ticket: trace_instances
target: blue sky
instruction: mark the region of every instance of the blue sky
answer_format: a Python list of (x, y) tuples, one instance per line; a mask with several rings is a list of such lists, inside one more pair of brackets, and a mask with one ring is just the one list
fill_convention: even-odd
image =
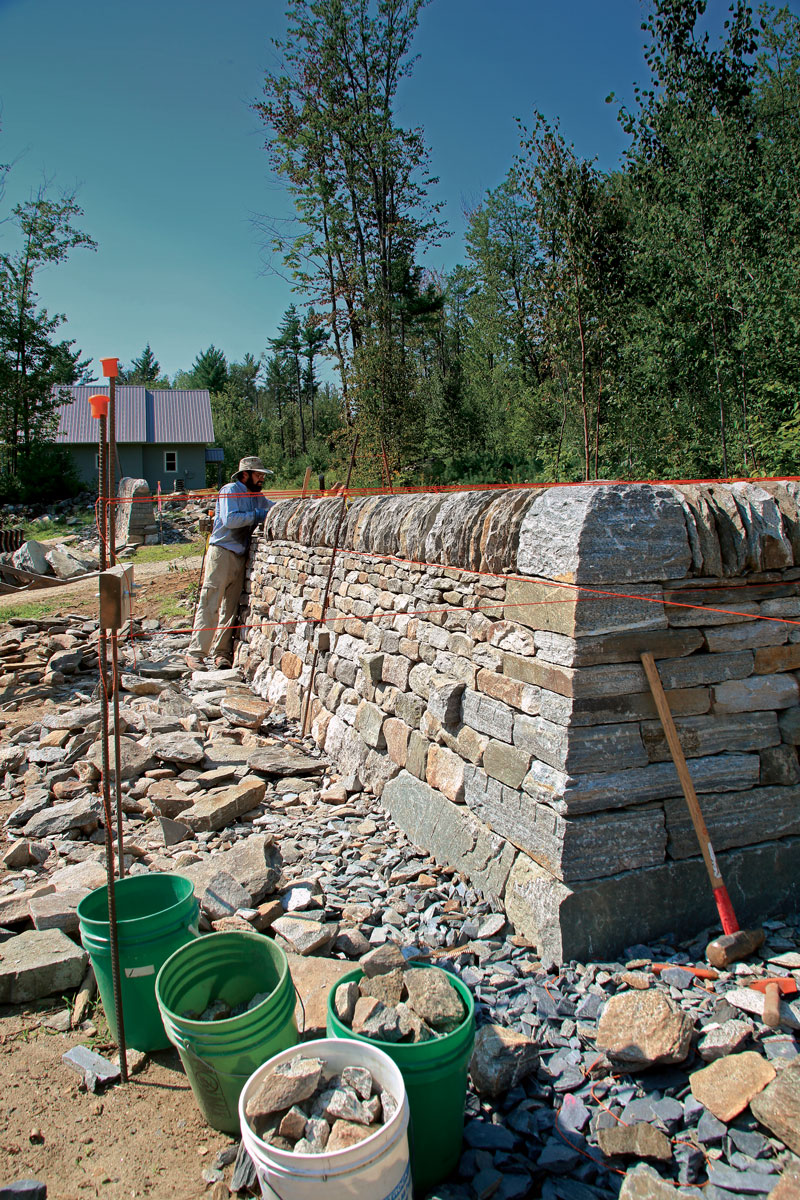
[[(141, 0), (134, 6), (87, 0), (0, 0), (0, 162), (12, 162), (0, 218), (46, 179), (56, 188), (76, 189), (85, 214), (82, 227), (98, 241), (98, 252), (76, 251), (69, 262), (40, 275), (40, 297), (50, 311), (67, 313), (66, 332), (90, 359), (113, 354), (128, 362), (149, 341), (163, 369), (172, 375), (213, 342), (231, 359), (264, 350), (292, 296), (289, 283), (270, 271), (255, 220), (260, 214), (287, 215), (288, 198), (270, 173), (264, 146), (265, 131), (249, 104), (260, 95), (265, 69), (276, 62), (270, 40), (285, 31), (284, 0)], [(463, 212), (503, 178), (518, 146), (517, 117), (527, 118), (535, 107), (561, 120), (563, 131), (580, 152), (612, 167), (624, 144), (614, 107), (603, 102), (610, 90), (625, 99), (644, 74), (640, 0), (433, 0), (422, 16), (415, 46), (421, 60), (400, 94), (399, 120), (424, 127), (451, 237), (432, 255), (429, 266), (449, 267), (463, 260)]]

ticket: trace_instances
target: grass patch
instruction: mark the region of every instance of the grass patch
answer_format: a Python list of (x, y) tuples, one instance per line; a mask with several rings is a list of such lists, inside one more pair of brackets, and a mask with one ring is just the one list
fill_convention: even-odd
[(151, 545), (139, 547), (130, 560), (135, 564), (164, 561), (184, 558), (196, 555), (202, 555), (205, 543), (203, 539), (188, 543), (180, 543), (164, 545)]
[(78, 524), (67, 524), (65, 519), (54, 520), (46, 522), (37, 519), (22, 523), (22, 530), (26, 539), (36, 540), (60, 538), (81, 532), (88, 526), (93, 526), (95, 520), (92, 512), (78, 514)]
[(185, 624), (189, 621), (191, 614), (190, 609), (185, 602), (176, 597), (170, 597), (161, 603), (158, 610), (160, 618), (180, 618)]
[(61, 600), (54, 599), (50, 601), (36, 601), (0, 608), (0, 623), (8, 621), (13, 618), (29, 620), (35, 620), (57, 614), (62, 606)]

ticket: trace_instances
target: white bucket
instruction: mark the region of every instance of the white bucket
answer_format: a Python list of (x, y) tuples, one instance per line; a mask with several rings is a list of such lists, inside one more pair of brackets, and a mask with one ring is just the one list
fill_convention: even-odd
[[(391, 1059), (379, 1048), (360, 1042), (341, 1039), (319, 1039), (299, 1044), (276, 1055), (251, 1075), (241, 1092), (239, 1103), (239, 1116), (243, 1142), (256, 1168), (264, 1200), (382, 1200), (412, 1200), (412, 1190), (407, 1132), (409, 1117), (409, 1106), (401, 1073)], [(365, 1067), (372, 1073), (374, 1080), (398, 1101), (397, 1111), (381, 1129), (354, 1146), (327, 1154), (298, 1154), (280, 1150), (263, 1142), (252, 1130), (244, 1114), (248, 1100), (257, 1090), (264, 1076), (278, 1065), (299, 1055), (322, 1060), (336, 1074), (348, 1066)]]

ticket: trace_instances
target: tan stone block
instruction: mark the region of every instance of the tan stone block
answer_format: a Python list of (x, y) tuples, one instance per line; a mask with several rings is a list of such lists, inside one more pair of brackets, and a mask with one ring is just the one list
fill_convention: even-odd
[(721, 1121), (729, 1122), (746, 1108), (754, 1097), (759, 1093), (775, 1078), (776, 1072), (774, 1067), (755, 1051), (747, 1051), (742, 1053), (729, 1055), (690, 1075), (690, 1083), (692, 1094)]
[(296, 655), (288, 651), (281, 654), (280, 664), (280, 668), (283, 674), (289, 679), (298, 679), (302, 673), (303, 665), (303, 661)]
[(634, 591), (641, 599), (628, 599), (622, 594), (631, 590), (627, 585), (608, 584), (597, 589), (562, 586), (539, 580), (510, 580), (507, 587), (506, 604), (503, 612), (504, 618), (536, 630), (550, 630), (570, 637), (597, 635), (619, 630), (667, 628), (661, 588), (648, 584), (637, 583)]
[(487, 669), (483, 669), (478, 672), (477, 679), (477, 690), (482, 692), (513, 707), (521, 709), (525, 683), (518, 679), (513, 679)]
[(755, 651), (754, 674), (770, 674), (796, 670), (800, 669), (800, 642), (787, 645), (768, 647), (761, 647)]
[(428, 753), (426, 779), (428, 784), (441, 792), (448, 799), (456, 803), (464, 803), (464, 764), (462, 759), (447, 748), (432, 744)]
[(408, 743), (411, 730), (402, 720), (396, 717), (390, 717), (384, 723), (383, 730), (388, 755), (398, 766), (404, 767), (406, 763)]

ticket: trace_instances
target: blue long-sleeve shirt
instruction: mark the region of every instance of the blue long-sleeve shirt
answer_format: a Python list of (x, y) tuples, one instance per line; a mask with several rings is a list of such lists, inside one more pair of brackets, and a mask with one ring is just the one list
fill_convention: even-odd
[(211, 544), (227, 549), (242, 556), (246, 551), (250, 534), (254, 525), (274, 503), (262, 495), (248, 494), (248, 487), (239, 480), (224, 486), (220, 491), (216, 505), (214, 523), (210, 539)]

